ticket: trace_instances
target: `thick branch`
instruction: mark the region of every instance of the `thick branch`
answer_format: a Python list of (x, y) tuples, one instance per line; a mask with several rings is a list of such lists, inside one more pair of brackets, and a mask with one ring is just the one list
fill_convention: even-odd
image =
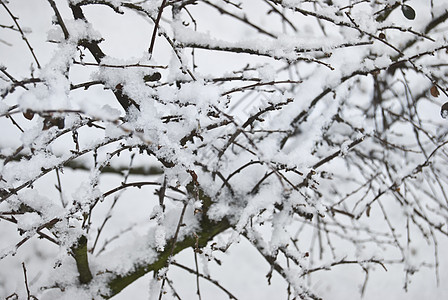
[(80, 283), (85, 284), (89, 283), (92, 279), (92, 275), (89, 266), (88, 262), (87, 247), (87, 238), (83, 235), (78, 239), (78, 243), (72, 247), (72, 253), (76, 263), (79, 274), (79, 279)]
[[(125, 94), (124, 94), (122, 90), (122, 86), (119, 84), (113, 92), (115, 96), (120, 104), (126, 112), (132, 105), (138, 109), (139, 109), (139, 105), (132, 99)], [(106, 56), (99, 46), (97, 42), (95, 42), (84, 40), (82, 40), (78, 43), (89, 50), (99, 65), (102, 59)], [(70, 5), (73, 14), (75, 19), (82, 20), (87, 22), (82, 10), (79, 4), (77, 5)]]
[(164, 251), (159, 253), (158, 257), (153, 263), (136, 266), (133, 271), (125, 275), (117, 275), (110, 280), (108, 284), (110, 291), (109, 295), (104, 295), (105, 298), (110, 298), (117, 294), (126, 287), (142, 276), (152, 271), (157, 271), (166, 266), (167, 262), (171, 255), (175, 255), (184, 249), (197, 246), (199, 247), (203, 247), (217, 235), (227, 230), (231, 226), (228, 220), (224, 218), (218, 222), (212, 221), (207, 217), (206, 213), (212, 202), (211, 198), (207, 196), (199, 189), (199, 199), (202, 200), (203, 204), (202, 218), (200, 224), (200, 229), (196, 232), (197, 238), (192, 235), (186, 237), (182, 240), (175, 241), (174, 238), (167, 242)]

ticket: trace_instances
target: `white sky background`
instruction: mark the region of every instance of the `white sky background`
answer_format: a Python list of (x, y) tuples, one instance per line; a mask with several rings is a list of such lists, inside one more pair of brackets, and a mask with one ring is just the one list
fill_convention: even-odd
[[(271, 286), (267, 286), (265, 276), (269, 271), (269, 266), (251, 245), (242, 238), (240, 243), (232, 245), (227, 254), (218, 255), (223, 263), (221, 267), (212, 262), (208, 266), (211, 275), (240, 299), (286, 299), (285, 284), (279, 276), (274, 273)], [(440, 286), (436, 284), (434, 270), (423, 268), (412, 276), (412, 282), (407, 293), (403, 292), (404, 274), (401, 266), (397, 267), (390, 266), (387, 273), (377, 265), (376, 272), (370, 272), (364, 299), (445, 299), (448, 294), (448, 260), (444, 253), (448, 248), (448, 241), (442, 237), (439, 241), (440, 261)], [(104, 52), (113, 57), (128, 60), (141, 56), (148, 49), (152, 25), (133, 13), (127, 12), (123, 15), (117, 15), (108, 7), (93, 8), (89, 7), (84, 9), (87, 18), (106, 40), (101, 45)], [(31, 28), (32, 32), (27, 36), (43, 66), (51, 58), (54, 45), (42, 43), (50, 26), (52, 12), (46, 0), (10, 0), (9, 7), (19, 18), (20, 26)], [(327, 272), (320, 272), (313, 277), (313, 285), (318, 293), (325, 299), (359, 299), (359, 287), (364, 280), (364, 272), (357, 266), (338, 266)], [(54, 248), (34, 239), (19, 250), (17, 255), (0, 261), (0, 297), (18, 289), (23, 289), (23, 275), (20, 267), (21, 261), (27, 261), (29, 256), (35, 255), (37, 250), (42, 251), (42, 264), (56, 253)], [(0, 39), (12, 44), (12, 47), (0, 42), (0, 62), (8, 66), (8, 71), (13, 74), (26, 74), (32, 60), (29, 52), (19, 35), (5, 30), (1, 30)], [(236, 41), (246, 39), (250, 32), (239, 32), (234, 19), (224, 24), (213, 22), (216, 18), (212, 9), (206, 9), (207, 18), (202, 18), (198, 24), (199, 31), (208, 32), (217, 38)], [(114, 232), (114, 227), (129, 221), (143, 220), (151, 210), (153, 202), (135, 200), (134, 206), (122, 203), (119, 211), (122, 217), (111, 221), (105, 233)], [(232, 70), (234, 65), (246, 65), (246, 56), (217, 54), (203, 58), (198, 50), (198, 58), (208, 62), (200, 65), (200, 72), (206, 73), (228, 68)], [(170, 270), (170, 278), (174, 280), (182, 299), (196, 299), (195, 291), (196, 287), (195, 277), (171, 265)], [(117, 295), (114, 299), (148, 299), (150, 273), (140, 279)], [(154, 55), (160, 64), (167, 64), (171, 58), (170, 49), (162, 38), (157, 38)], [(200, 280), (202, 299), (228, 299), (227, 295), (205, 281)], [(6, 132), (2, 129), (5, 118), (0, 121), (0, 145), (12, 148), (18, 144), (16, 132)], [(91, 88), (87, 93), (82, 90), (83, 96), (75, 101), (97, 101), (101, 104), (108, 92), (98, 88)], [(64, 178), (65, 194), (73, 193), (79, 184), (70, 185), (82, 176), (83, 172), (71, 172), (67, 169)], [(3, 220), (0, 224), (0, 243), (17, 239), (14, 226), (6, 226)], [(194, 266), (192, 249), (187, 249), (175, 257), (177, 261), (191, 267)], [(38, 275), (40, 269), (45, 268), (34, 261), (27, 266), (29, 278)], [(103, 190), (107, 190), (107, 186), (114, 186), (120, 178), (107, 175), (102, 182)], [(63, 1), (55, 1), (64, 18), (72, 18), (70, 13)], [(0, 6), (0, 24), (11, 24), (11, 20)], [(433, 248), (425, 247), (427, 252), (416, 254), (420, 256), (434, 256)], [(85, 76), (72, 73), (73, 82), (86, 80)], [(405, 25), (410, 23), (400, 15), (398, 10), (393, 17), (399, 19)], [(50, 178), (47, 183), (53, 188), (54, 178)], [(133, 191), (128, 191), (125, 195), (131, 200)], [(410, 5), (416, 6), (419, 1), (408, 1)], [(255, 23), (263, 23), (269, 21), (253, 19)], [(119, 108), (118, 103), (107, 103), (114, 107)], [(141, 215), (135, 215), (136, 205)], [(417, 10), (417, 19), (420, 15), (423, 10)], [(170, 295), (166, 295), (163, 299), (170, 299)], [(101, 215), (101, 208), (96, 214)], [(423, 239), (419, 243), (426, 244)], [(107, 99), (112, 99), (109, 94)], [(195, 13), (199, 13), (199, 7)]]

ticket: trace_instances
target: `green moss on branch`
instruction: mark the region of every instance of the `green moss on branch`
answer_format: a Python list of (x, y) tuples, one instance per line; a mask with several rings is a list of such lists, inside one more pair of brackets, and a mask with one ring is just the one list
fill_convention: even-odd
[(83, 235), (78, 239), (78, 243), (72, 247), (72, 253), (76, 263), (79, 274), (79, 280), (81, 284), (88, 284), (92, 279), (92, 275), (89, 266), (88, 262), (87, 245), (87, 238)]
[[(172, 251), (172, 256), (187, 248), (196, 246), (203, 247), (217, 235), (223, 232), (231, 226), (227, 219), (223, 219), (218, 222), (213, 221), (208, 218), (206, 214), (213, 201), (199, 189), (197, 193), (199, 198), (203, 201), (202, 216), (200, 223), (200, 229), (196, 233), (197, 237), (190, 235), (181, 240), (176, 241), (172, 239), (167, 243), (163, 252), (158, 253), (157, 259), (153, 263), (138, 266), (131, 272), (125, 275), (117, 275), (109, 281), (109, 285), (110, 293), (104, 298), (110, 298), (117, 294), (126, 287), (142, 276), (152, 271), (157, 271), (162, 268), (166, 267)], [(194, 186), (191, 184), (186, 187), (190, 194), (194, 194)]]

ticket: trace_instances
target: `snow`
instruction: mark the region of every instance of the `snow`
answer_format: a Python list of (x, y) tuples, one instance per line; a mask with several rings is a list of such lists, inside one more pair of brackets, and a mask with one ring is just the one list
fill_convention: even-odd
[(349, 147), (350, 143), (351, 145), (351, 141), (346, 141), (342, 143), (341, 148), (341, 156), (344, 156), (348, 154), (350, 148)]
[[(15, 148), (0, 141), (0, 227), (1, 245), (0, 276), (0, 297), (7, 297), (16, 291), (21, 298), (27, 297), (20, 262), (27, 262), (31, 291), (41, 299), (96, 299), (107, 293), (110, 280), (158, 263), (159, 256), (194, 269), (199, 260), (199, 271), (233, 287), (239, 298), (271, 299), (286, 296), (289, 283), (295, 296), (313, 293), (328, 299), (346, 299), (358, 294), (365, 275), (369, 274), (364, 299), (421, 297), (441, 298), (447, 288), (434, 286), (434, 264), (439, 263), (440, 281), (446, 280), (445, 236), (446, 211), (443, 184), (446, 179), (445, 145), (446, 127), (437, 110), (446, 97), (426, 99), (433, 80), (443, 77), (443, 69), (432, 65), (445, 62), (445, 32), (429, 33), (435, 40), (416, 38), (416, 44), (404, 50), (403, 60), (415, 56), (415, 71), (410, 64), (392, 73), (397, 51), (385, 43), (371, 38), (381, 27), (391, 25), (420, 31), (431, 19), (431, 12), (443, 12), (447, 5), (438, 3), (440, 11), (414, 1), (407, 1), (417, 12), (416, 22), (404, 19), (398, 6), (385, 23), (376, 23), (374, 14), (395, 1), (348, 4), (337, 0), (330, 6), (324, 0), (313, 3), (291, 0), (275, 4), (284, 16), (265, 5), (242, 0), (241, 7), (220, 1), (211, 2), (248, 21), (235, 20), (203, 2), (177, 11), (171, 2), (164, 8), (152, 55), (146, 50), (162, 0), (134, 4), (142, 7), (138, 13), (114, 0), (83, 5), (88, 20), (74, 20), (66, 2), (56, 1), (70, 35), (67, 41), (60, 27), (50, 25), (52, 9), (43, 6), (34, 12), (18, 1), (7, 3), (32, 32), (26, 33), (43, 67), (28, 67), (33, 60), (28, 47), (7, 47), (1, 66), (17, 80), (24, 80), (24, 86), (18, 85), (0, 103), (1, 123), (6, 141), (18, 141)], [(156, 276), (150, 271), (115, 298), (158, 298), (162, 282), (155, 277), (167, 276), (164, 299), (174, 298), (171, 281), (183, 299), (197, 298), (195, 276), (172, 264), (160, 263)], [(189, 248), (169, 258), (165, 254), (201, 233), (202, 220), (219, 222), (225, 218), (226, 231), (205, 233), (215, 235), (203, 249)], [(69, 253), (82, 235), (88, 237), (88, 258), (93, 281), (81, 286), (75, 261)], [(149, 24), (129, 28), (124, 42), (114, 27), (102, 27), (96, 20), (120, 24), (95, 7), (101, 6), (120, 20), (142, 19)], [(385, 28), (386, 42), (400, 48), (416, 37), (413, 33)], [(202, 298), (226, 299), (230, 296), (201, 277)], [(79, 39), (95, 43), (107, 54), (96, 67), (88, 49), (79, 46)], [(137, 105), (126, 108), (120, 106), (113, 91), (131, 97)], [(15, 83), (3, 72), (0, 79), (0, 93), (10, 89)], [(266, 283), (273, 269), (267, 261), (275, 259), (284, 272), (272, 273), (272, 287)], [(17, 33), (3, 27), (6, 42), (15, 41)], [(407, 295), (401, 290), (408, 271), (412, 284)], [(92, 88), (72, 90), (74, 83), (93, 83)], [(278, 35), (274, 38), (261, 32), (250, 21)], [(36, 112), (31, 121), (21, 116), (27, 109)], [(43, 125), (63, 117), (63, 126)], [(143, 77), (161, 73), (159, 80), (145, 81)], [(285, 16), (297, 27), (297, 31), (281, 19)], [(158, 168), (157, 174), (147, 175), (153, 166)], [(374, 43), (360, 46), (349, 45), (369, 41)], [(47, 51), (46, 40), (51, 40), (51, 51)], [(18, 61), (28, 58), (26, 68)], [(376, 260), (385, 263), (386, 273)], [(26, 82), (37, 77), (41, 82)], [(437, 51), (433, 57), (425, 51)]]

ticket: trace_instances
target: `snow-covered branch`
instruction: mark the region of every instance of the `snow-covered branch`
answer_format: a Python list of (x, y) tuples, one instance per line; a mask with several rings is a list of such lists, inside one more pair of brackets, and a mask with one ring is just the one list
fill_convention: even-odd
[[(354, 291), (361, 284), (361, 295), (369, 295), (371, 278), (376, 271), (401, 276), (406, 291), (414, 273), (432, 271), (441, 282), (446, 261), (440, 249), (448, 243), (447, 142), (448, 132), (445, 119), (448, 115), (447, 34), (448, 4), (412, 1), (284, 0), (183, 0), (179, 1), (49, 0), (29, 8), (16, 0), (1, 0), (0, 117), (2, 132), (0, 139), (0, 283), (0, 298), (81, 299), (119, 298), (123, 289), (134, 286), (140, 277), (150, 279), (150, 298), (204, 297), (208, 282), (226, 297), (237, 298), (246, 291), (222, 282), (230, 272), (215, 273), (221, 262), (239, 271), (233, 252), (240, 247), (250, 254), (244, 263), (259, 259), (248, 278), (265, 271), (268, 285), (281, 278), (285, 297), (307, 299), (331, 298), (333, 294), (313, 283), (320, 282)], [(362, 274), (359, 283), (325, 276), (345, 269)], [(192, 286), (177, 278), (179, 270), (195, 282)], [(190, 249), (194, 255), (194, 265), (183, 258)], [(17, 278), (25, 279), (21, 289), (12, 284)], [(260, 298), (253, 289), (249, 298)]]

